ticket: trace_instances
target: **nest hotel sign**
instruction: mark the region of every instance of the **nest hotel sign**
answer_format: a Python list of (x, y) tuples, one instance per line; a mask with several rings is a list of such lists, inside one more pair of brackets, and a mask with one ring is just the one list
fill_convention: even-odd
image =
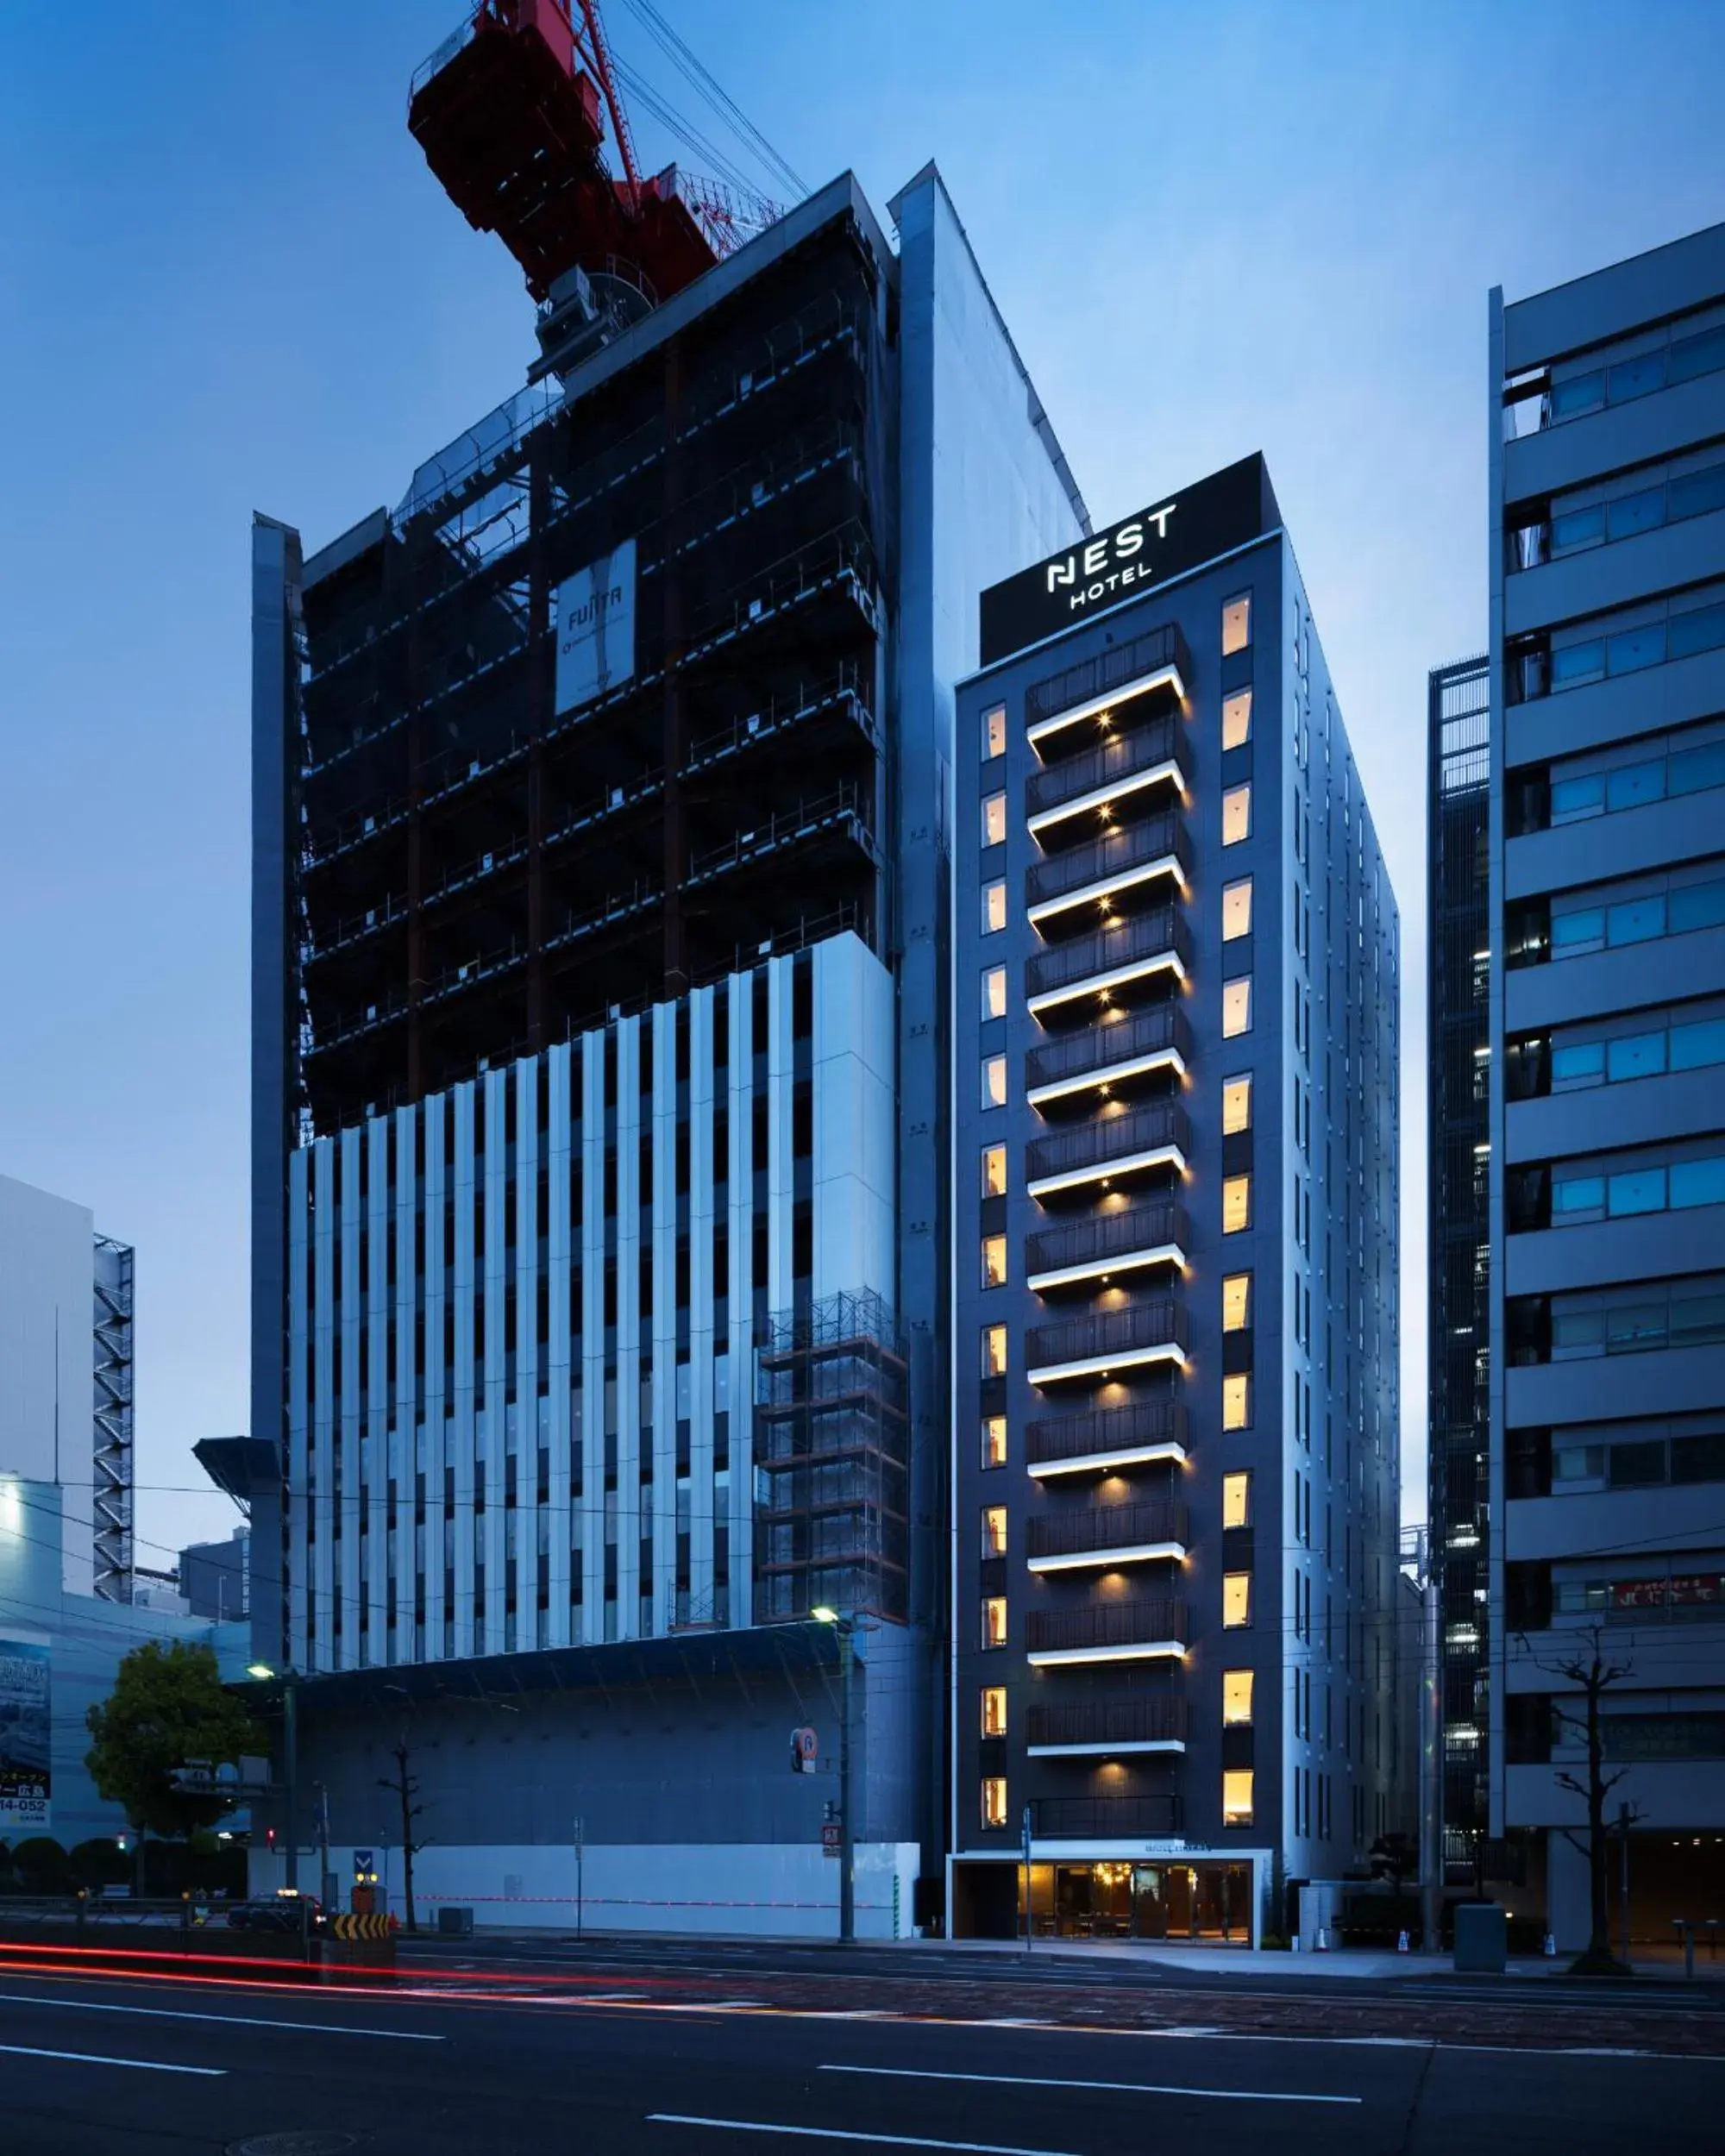
[(982, 592), (981, 602), (981, 663), (985, 667), (1120, 603), (1262, 535), (1278, 522), (1260, 456), (1256, 454)]

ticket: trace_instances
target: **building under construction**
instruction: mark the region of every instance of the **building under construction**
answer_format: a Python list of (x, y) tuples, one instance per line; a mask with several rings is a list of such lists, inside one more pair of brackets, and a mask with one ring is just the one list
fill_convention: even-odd
[[(932, 166), (892, 202), (893, 241), (848, 174), (781, 213), (672, 171), (641, 177), (596, 11), (543, 0), (488, 0), (413, 78), (409, 124), (457, 207), (511, 247), (538, 309), (524, 387), (414, 472), (403, 498), (309, 555), (287, 523), (254, 525), (254, 1427), (279, 1454), (254, 1502), (254, 1643), (260, 1660), (304, 1674), (303, 1742), (330, 1796), (336, 1839), (373, 1839), (377, 1706), (409, 1700), (430, 1746), (472, 1738), (438, 1785), (426, 1891), (544, 1909), (568, 1862), (568, 1791), (580, 1792), (589, 1891), (610, 1921), (830, 1930), (837, 1897), (819, 1830), (831, 1779), (778, 1777), (793, 1725), (836, 1753), (837, 1642), (813, 1605), (869, 1614), (857, 1665), (869, 1706), (854, 1807), (859, 1928), (890, 1931), (941, 1860), (948, 1400), (947, 988), (952, 684), (975, 664), (974, 592), (1087, 530), (1084, 507)], [(507, 1745), (542, 1738), (524, 1777)]]

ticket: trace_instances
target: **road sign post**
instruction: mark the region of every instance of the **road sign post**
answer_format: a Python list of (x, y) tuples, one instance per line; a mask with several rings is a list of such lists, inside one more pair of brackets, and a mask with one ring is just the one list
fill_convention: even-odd
[(1031, 1951), (1033, 1925), (1032, 1904), (1032, 1814), (1031, 1806), (1027, 1802), (1023, 1808), (1021, 1821), (1021, 1833), (1024, 1879), (1025, 1924), (1025, 1943), (1027, 1953)]

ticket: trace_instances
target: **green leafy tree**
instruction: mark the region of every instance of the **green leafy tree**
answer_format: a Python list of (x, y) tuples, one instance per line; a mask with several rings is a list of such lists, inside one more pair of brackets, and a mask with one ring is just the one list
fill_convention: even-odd
[(85, 1763), (101, 1796), (121, 1806), (135, 1831), (166, 1839), (188, 1839), (198, 1829), (209, 1827), (234, 1808), (234, 1800), (220, 1793), (176, 1787), (175, 1772), (191, 1762), (237, 1765), (242, 1757), (264, 1749), (244, 1706), (222, 1684), (214, 1652), (206, 1644), (151, 1641), (136, 1647), (121, 1662), (109, 1700), (89, 1709), (85, 1723), (93, 1741)]

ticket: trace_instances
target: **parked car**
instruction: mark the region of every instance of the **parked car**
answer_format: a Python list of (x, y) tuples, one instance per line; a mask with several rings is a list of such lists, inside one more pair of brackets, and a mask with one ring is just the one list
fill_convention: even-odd
[(227, 1922), (229, 1927), (250, 1931), (301, 1934), (304, 1931), (320, 1932), (325, 1928), (325, 1920), (320, 1904), (311, 1896), (285, 1895), (274, 1898), (236, 1903), (227, 1911)]

